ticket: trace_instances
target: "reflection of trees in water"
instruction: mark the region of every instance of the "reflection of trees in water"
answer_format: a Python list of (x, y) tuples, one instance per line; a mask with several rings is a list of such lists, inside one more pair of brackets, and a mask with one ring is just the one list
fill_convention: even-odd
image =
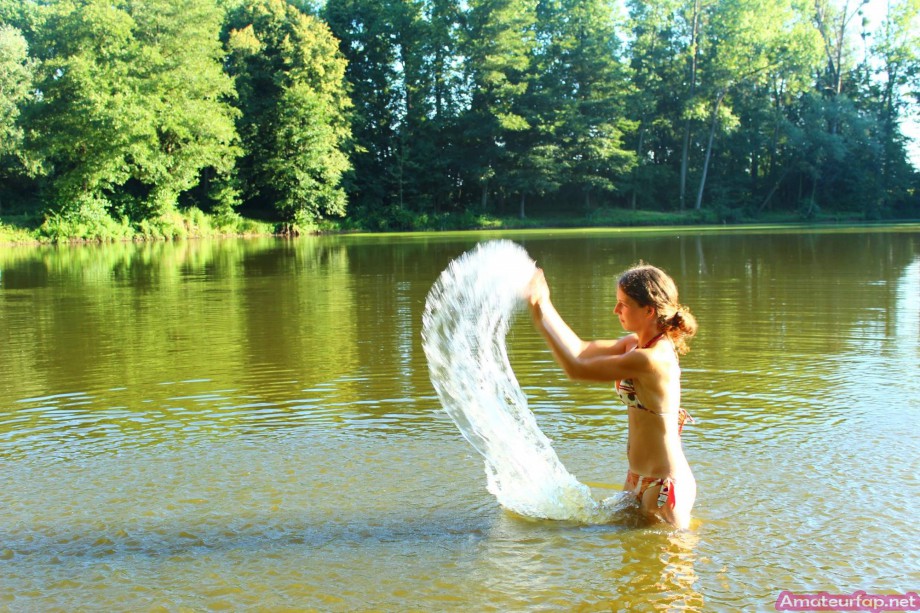
[(897, 322), (899, 334), (910, 341), (910, 345), (919, 358), (920, 356), (920, 334), (920, 253), (915, 259), (906, 269), (897, 289), (898, 301), (895, 316)]
[(241, 360), (248, 370), (270, 369), (303, 383), (307, 387), (351, 374), (359, 367), (355, 358), (356, 342), (351, 312), (354, 307), (354, 287), (349, 278), (348, 252), (341, 246), (321, 238), (307, 238), (301, 240), (280, 242), (275, 249), (257, 254), (241, 262), (243, 280), (239, 288), (236, 307), (244, 317), (242, 332), (245, 339)]
[[(323, 385), (322, 400), (342, 411), (354, 410), (372, 417), (395, 410), (393, 404), (375, 406), (373, 399), (409, 400), (430, 394), (418, 337), (424, 296), (437, 273), (458, 250), (448, 247), (439, 255), (431, 255), (429, 241), (340, 237), (310, 237), (297, 240), (199, 241), (0, 250), (0, 309), (10, 350), (0, 353), (0, 367), (8, 381), (15, 381), (18, 397), (117, 385), (139, 389), (176, 378), (213, 378), (216, 385), (257, 384), (268, 400), (276, 399), (267, 387), (275, 380), (283, 383), (300, 382), (302, 389)], [(288, 385), (283, 400), (292, 400)], [(394, 395), (394, 382), (403, 388)]]
[[(37, 391), (57, 390), (63, 386), (124, 385), (154, 379), (165, 357), (188, 351), (194, 354), (188, 363), (212, 364), (222, 358), (217, 337), (234, 333), (234, 308), (217, 313), (207, 297), (196, 297), (192, 284), (207, 278), (219, 278), (223, 287), (232, 287), (236, 274), (235, 262), (272, 244), (266, 241), (184, 241), (164, 243), (91, 245), (8, 250), (0, 250), (0, 270), (2, 274), (0, 309), (10, 335), (8, 346), (18, 349), (0, 354), (0, 366), (6, 375), (28, 383)], [(176, 363), (169, 363), (167, 370), (173, 376)], [(220, 325), (214, 326), (216, 316), (221, 316)]]
[[(920, 241), (915, 233), (771, 234), (701, 238), (708, 261), (708, 272), (682, 280), (682, 290), (692, 307), (696, 304), (706, 347), (718, 348), (709, 357), (717, 364), (730, 365), (733, 352), (751, 352), (753, 343), (762, 348), (792, 352), (835, 352), (847, 347), (847, 338), (860, 335), (863, 328), (880, 324), (886, 327), (893, 321), (888, 315), (896, 308), (898, 281), (920, 250)], [(707, 319), (717, 324), (707, 327)]]
[[(749, 345), (749, 333), (767, 329), (773, 332), (770, 343), (790, 342), (798, 325), (833, 326), (841, 337), (865, 323), (872, 313), (880, 316), (895, 307), (897, 282), (920, 251), (920, 235), (914, 232), (880, 231), (773, 233), (702, 233), (691, 229), (685, 234), (680, 232), (592, 236), (566, 244), (561, 240), (551, 246), (553, 253), (546, 272), (563, 313), (571, 313), (585, 336), (611, 334), (614, 283), (618, 273), (641, 260), (662, 267), (674, 276), (681, 291), (681, 300), (697, 314), (705, 342), (726, 350)], [(828, 336), (812, 349), (832, 349), (840, 343)]]
[[(419, 338), (424, 297), (445, 265), (488, 235), (466, 234), (458, 236), (314, 237), (290, 241), (270, 239), (172, 242), (1, 249), (0, 254), (0, 312), (6, 350), (0, 353), (0, 365), (9, 389), (23, 390), (18, 397), (115, 385), (131, 387), (175, 379), (180, 372), (191, 378), (221, 376), (231, 382), (245, 382), (247, 377), (301, 382), (304, 389), (321, 383), (332, 390), (328, 398), (361, 417), (411, 411), (410, 404), (432, 396)], [(676, 276), (683, 300), (699, 318), (702, 331), (685, 363), (690, 367), (721, 370), (738, 366), (740, 358), (765, 349), (784, 352), (794, 365), (796, 352), (839, 351), (865, 330), (890, 338), (896, 334), (899, 282), (920, 250), (918, 234), (903, 232), (708, 234), (676, 232), (523, 234), (516, 238), (546, 270), (559, 308), (582, 336), (614, 336), (622, 333), (613, 315), (616, 274), (641, 259), (661, 266)]]
[[(529, 248), (545, 271), (562, 312), (575, 318), (576, 328), (588, 336), (621, 332), (610, 313), (615, 303), (615, 281), (618, 273), (641, 260), (663, 268), (676, 278), (683, 302), (699, 315), (702, 335), (720, 334), (719, 345), (744, 342), (744, 333), (751, 328), (767, 324), (788, 327), (789, 315), (808, 310), (831, 322), (842, 331), (864, 319), (866, 308), (886, 309), (894, 306), (896, 281), (920, 250), (920, 237), (917, 233), (858, 231), (850, 233), (704, 233), (691, 229), (684, 233), (680, 231), (576, 236), (531, 241)], [(873, 290), (865, 291), (866, 284), (872, 283)]]

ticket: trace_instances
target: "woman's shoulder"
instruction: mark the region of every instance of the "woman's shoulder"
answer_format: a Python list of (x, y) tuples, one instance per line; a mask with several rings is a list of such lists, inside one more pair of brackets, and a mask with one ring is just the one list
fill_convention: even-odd
[(619, 356), (633, 349), (637, 344), (637, 339), (635, 335), (629, 335), (619, 339), (598, 339), (586, 343), (581, 353), (581, 357), (588, 358), (611, 356)]
[(665, 342), (663, 343), (658, 343), (654, 346), (648, 348), (642, 352), (647, 355), (650, 364), (654, 370), (659, 372), (666, 371), (664, 372), (680, 371), (678, 358), (674, 347), (671, 342)]
[(616, 341), (615, 347), (617, 353), (625, 353), (638, 347), (638, 335), (634, 333), (631, 333), (622, 337)]

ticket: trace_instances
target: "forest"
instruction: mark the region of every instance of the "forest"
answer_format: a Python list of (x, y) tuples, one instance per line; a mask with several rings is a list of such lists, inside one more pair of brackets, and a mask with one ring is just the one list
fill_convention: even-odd
[(727, 223), (770, 218), (816, 220), (826, 216), (867, 221), (920, 218), (920, 172), (911, 164), (903, 123), (920, 115), (920, 0), (234, 0), (0, 0), (0, 226), (15, 222), (47, 240), (173, 237), (199, 226), (240, 234), (266, 226), (296, 233), (323, 230), (404, 230), (478, 227), (487, 218), (609, 220), (624, 212), (638, 219), (659, 213), (682, 222)]

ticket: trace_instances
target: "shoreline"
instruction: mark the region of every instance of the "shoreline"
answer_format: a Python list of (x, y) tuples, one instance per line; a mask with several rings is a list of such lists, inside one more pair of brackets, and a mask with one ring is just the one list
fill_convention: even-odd
[[(354, 227), (336, 222), (328, 222), (317, 228), (301, 229), (287, 225), (240, 218), (241, 223), (248, 230), (234, 231), (208, 225), (204, 227), (185, 222), (174, 226), (175, 232), (168, 234), (149, 234), (138, 231), (132, 235), (108, 237), (86, 237), (76, 236), (68, 238), (39, 236), (40, 227), (29, 228), (22, 224), (9, 223), (0, 216), (0, 248), (53, 246), (64, 245), (96, 245), (120, 243), (149, 243), (186, 240), (216, 239), (295, 238), (303, 236), (391, 236), (426, 233), (441, 234), (465, 232), (621, 230), (628, 231), (645, 230), (650, 231), (683, 228), (705, 231), (725, 231), (755, 229), (860, 228), (911, 226), (920, 225), (920, 219), (865, 220), (856, 215), (829, 215), (806, 221), (794, 214), (768, 216), (764, 218), (716, 222), (691, 213), (636, 212), (611, 209), (612, 215), (610, 219), (583, 216), (567, 218), (537, 216), (523, 219), (515, 217), (480, 217), (478, 223), (463, 227), (423, 227), (408, 229), (377, 229)], [(649, 217), (659, 217), (655, 222)]]

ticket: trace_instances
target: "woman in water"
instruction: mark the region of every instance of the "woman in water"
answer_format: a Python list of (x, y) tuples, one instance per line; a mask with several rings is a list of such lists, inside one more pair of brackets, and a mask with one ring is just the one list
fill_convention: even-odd
[(685, 306), (679, 305), (677, 288), (670, 276), (654, 266), (640, 265), (623, 272), (617, 283), (617, 303), (614, 311), (624, 329), (631, 333), (618, 340), (584, 341), (575, 334), (554, 308), (550, 300), (550, 292), (542, 270), (538, 269), (530, 283), (528, 299), (535, 325), (546, 340), (556, 359), (571, 379), (613, 383), (617, 393), (628, 408), (628, 433), (627, 454), (629, 467), (624, 488), (635, 496), (643, 513), (651, 517), (658, 517), (680, 529), (689, 528), (691, 509), (696, 497), (696, 483), (682, 449), (680, 438), (681, 428), (690, 415), (680, 407), (681, 388), (678, 355), (688, 352), (687, 340), (696, 333), (696, 321)]

